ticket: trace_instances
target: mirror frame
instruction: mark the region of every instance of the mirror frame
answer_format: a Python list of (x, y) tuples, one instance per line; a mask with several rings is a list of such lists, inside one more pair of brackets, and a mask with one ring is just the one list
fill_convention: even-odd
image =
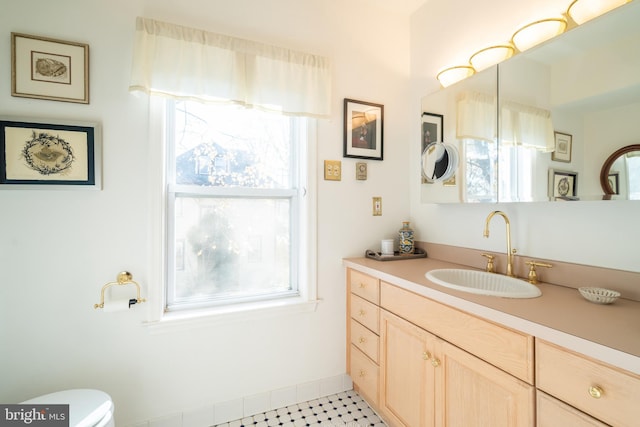
[(617, 150), (607, 158), (607, 159), (604, 163), (600, 173), (600, 183), (602, 188), (604, 192), (603, 200), (610, 200), (615, 193), (612, 188), (609, 181), (609, 176), (610, 170), (614, 162), (621, 156), (630, 152), (636, 151), (640, 151), (640, 144), (633, 144), (621, 148)]

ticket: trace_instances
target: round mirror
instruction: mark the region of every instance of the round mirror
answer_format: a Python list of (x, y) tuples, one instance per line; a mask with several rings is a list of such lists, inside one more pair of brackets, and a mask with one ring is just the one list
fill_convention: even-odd
[(422, 174), (426, 181), (430, 183), (438, 182), (447, 180), (453, 176), (458, 166), (458, 156), (456, 148), (452, 145), (441, 142), (433, 142), (426, 146), (422, 154)]
[(619, 149), (607, 158), (601, 170), (600, 177), (600, 181), (604, 194), (603, 199), (608, 200), (614, 198), (630, 200), (640, 200), (640, 144), (633, 144)]

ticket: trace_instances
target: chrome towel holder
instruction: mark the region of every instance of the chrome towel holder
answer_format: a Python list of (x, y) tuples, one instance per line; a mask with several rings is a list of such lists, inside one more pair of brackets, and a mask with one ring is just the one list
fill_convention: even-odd
[(100, 304), (94, 304), (94, 309), (104, 308), (105, 290), (110, 287), (115, 285), (120, 286), (132, 284), (136, 286), (137, 290), (137, 295), (136, 299), (129, 299), (129, 306), (138, 303), (142, 303), (147, 300), (141, 297), (141, 290), (140, 286), (137, 282), (132, 279), (132, 274), (126, 271), (121, 271), (117, 276), (116, 281), (107, 283), (102, 287), (101, 292)]

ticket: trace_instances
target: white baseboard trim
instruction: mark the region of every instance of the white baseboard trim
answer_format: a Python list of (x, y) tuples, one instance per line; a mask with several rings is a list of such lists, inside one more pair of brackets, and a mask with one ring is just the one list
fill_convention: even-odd
[(346, 373), (340, 375), (278, 389), (229, 401), (215, 403), (211, 405), (172, 414), (129, 425), (129, 427), (207, 427), (240, 419), (303, 402), (350, 390), (354, 387), (350, 378)]

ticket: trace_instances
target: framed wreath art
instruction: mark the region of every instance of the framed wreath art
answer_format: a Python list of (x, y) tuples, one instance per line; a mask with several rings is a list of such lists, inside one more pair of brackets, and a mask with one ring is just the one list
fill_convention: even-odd
[(30, 188), (59, 188), (69, 189), (74, 188), (101, 189), (101, 150), (100, 127), (95, 123), (77, 123), (42, 121), (29, 121), (25, 119), (10, 119), (0, 118), (0, 189), (17, 188), (23, 189)]

